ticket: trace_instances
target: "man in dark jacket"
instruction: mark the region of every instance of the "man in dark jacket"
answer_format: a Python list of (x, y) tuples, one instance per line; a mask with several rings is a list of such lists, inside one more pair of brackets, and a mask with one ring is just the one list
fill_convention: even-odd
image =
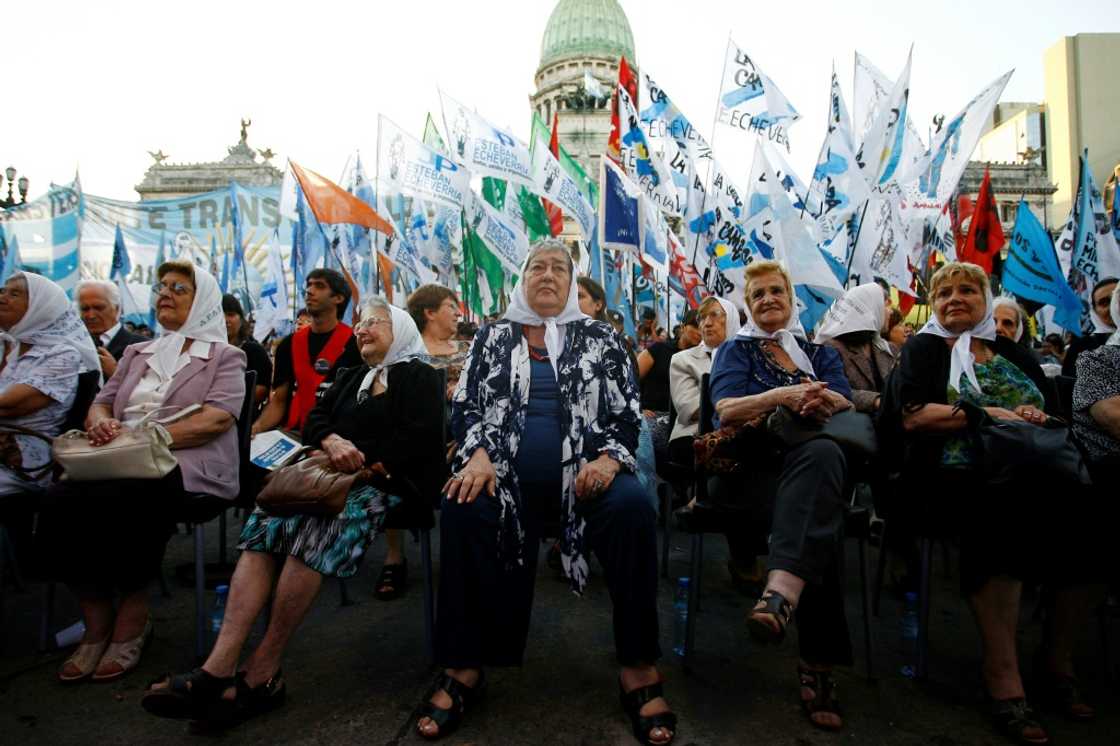
[(74, 295), (81, 318), (97, 346), (103, 374), (106, 380), (112, 376), (126, 348), (133, 344), (150, 341), (146, 338), (135, 334), (127, 330), (120, 321), (121, 305), (120, 291), (115, 283), (101, 280), (83, 280), (77, 284)]

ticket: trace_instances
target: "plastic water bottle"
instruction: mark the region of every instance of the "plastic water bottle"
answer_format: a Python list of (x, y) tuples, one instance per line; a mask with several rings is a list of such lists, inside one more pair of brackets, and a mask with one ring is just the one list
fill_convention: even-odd
[(918, 612), (917, 608), (918, 604), (917, 593), (913, 592), (905, 592), (903, 598), (903, 606), (901, 618), (899, 622), (901, 637), (908, 640), (916, 639), (918, 636)]
[(674, 603), (674, 629), (673, 652), (677, 657), (684, 657), (686, 653), (686, 635), (688, 616), (688, 601), (690, 582), (689, 577), (680, 577), (678, 581)]
[(228, 585), (218, 585), (215, 589), (216, 594), (215, 603), (210, 616), (210, 630), (215, 636), (219, 632), (223, 623), (229, 587)]

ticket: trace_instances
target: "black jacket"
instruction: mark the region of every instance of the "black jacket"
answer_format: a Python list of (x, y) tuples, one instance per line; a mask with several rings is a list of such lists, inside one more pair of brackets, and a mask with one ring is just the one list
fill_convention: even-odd
[(122, 357), (126, 348), (133, 344), (141, 343), (151, 341), (150, 339), (133, 333), (129, 331), (123, 325), (105, 347), (115, 360), (119, 361)]
[(361, 381), (369, 370), (366, 365), (338, 370), (335, 381), (308, 415), (302, 434), (304, 443), (318, 449), (324, 437), (334, 434), (351, 441), (366, 456), (367, 464), (382, 463), (391, 476), (390, 480), (375, 480), (374, 485), (402, 499), (402, 503), (386, 520), (393, 527), (426, 528), (434, 523), (431, 510), (448, 476), (443, 427), (445, 417), (443, 379), (439, 371), (418, 360), (411, 360), (392, 367), (389, 372), (387, 391), (381, 396), (368, 399), (358, 404), (357, 394)]

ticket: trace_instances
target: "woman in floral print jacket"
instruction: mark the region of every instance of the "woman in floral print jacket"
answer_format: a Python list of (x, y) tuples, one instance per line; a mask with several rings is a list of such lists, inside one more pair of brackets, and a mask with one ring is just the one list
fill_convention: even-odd
[(527, 639), (537, 558), (542, 532), (559, 524), (564, 571), (578, 595), (588, 580), (588, 550), (597, 553), (614, 606), (614, 630), (623, 702), (639, 742), (667, 745), (673, 738), (676, 720), (661, 695), (660, 677), (654, 664), (660, 656), (656, 602), (657, 569), (656, 510), (633, 473), (640, 422), (638, 393), (628, 355), (609, 325), (586, 317), (579, 309), (572, 262), (563, 242), (544, 240), (532, 248), (504, 319), (482, 328), (476, 336), (453, 400), (452, 429), (460, 446), (442, 510), (440, 583), (437, 624), (437, 659), (443, 668), (417, 722), (420, 735), (431, 739), (449, 734), (460, 723), (465, 708), (482, 692), (482, 667), (520, 665)]

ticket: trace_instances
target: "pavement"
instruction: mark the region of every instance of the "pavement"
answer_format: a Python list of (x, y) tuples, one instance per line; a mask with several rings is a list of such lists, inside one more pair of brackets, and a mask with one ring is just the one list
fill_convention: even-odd
[[(166, 672), (193, 668), (193, 590), (172, 585), (169, 599), (153, 588), (154, 638), (137, 670), (118, 683), (63, 686), (53, 676), (69, 651), (35, 652), (43, 586), (29, 582), (23, 592), (7, 587), (0, 658), (0, 744), (200, 744), (214, 739), (229, 744), (421, 744), (413, 729), (412, 714), (434, 675), (426, 660), (418, 544), (409, 540), (410, 587), (404, 599), (381, 603), (371, 594), (384, 546), (375, 542), (358, 576), (347, 583), (355, 604), (341, 607), (338, 582), (329, 579), (288, 652), (284, 667), (290, 699), (283, 709), (222, 734), (197, 735), (185, 723), (149, 717), (138, 705), (145, 684)], [(913, 642), (900, 636), (900, 603), (884, 595), (880, 618), (873, 620), (874, 673), (869, 682), (864, 665), (860, 595), (854, 542), (849, 542), (848, 614), (858, 664), (837, 674), (846, 727), (837, 735), (814, 730), (805, 720), (797, 701), (796, 632), (779, 648), (759, 648), (750, 641), (742, 621), (753, 600), (737, 592), (727, 579), (725, 542), (710, 536), (705, 544), (701, 611), (698, 615), (694, 659), (688, 673), (670, 655), (663, 661), (667, 698), (681, 719), (675, 745), (724, 744), (905, 744), (942, 746), (1008, 743), (992, 730), (984, 715), (975, 627), (939, 552), (935, 561), (930, 680), (918, 683), (903, 672), (913, 664)], [(490, 670), (487, 697), (446, 744), (635, 744), (618, 702), (608, 597), (597, 565), (586, 597), (575, 598), (542, 561), (527, 655), (522, 669)], [(1096, 622), (1091, 620), (1077, 652), (1078, 671), (1100, 716), (1091, 724), (1068, 723), (1051, 714), (1046, 719), (1055, 744), (1120, 744), (1120, 691), (1106, 679), (1111, 661)], [(673, 580), (663, 580), (659, 595), (663, 647), (669, 651), (673, 634)], [(1031, 618), (1034, 600), (1026, 600), (1020, 634), (1020, 650), (1026, 666), (1041, 632)], [(671, 540), (670, 577), (688, 575), (690, 538), (676, 533)], [(165, 569), (191, 560), (192, 539), (177, 534), (169, 544)], [(56, 630), (78, 619), (76, 603), (60, 588), (55, 611)], [(207, 528), (208, 559), (217, 558), (216, 523)], [(438, 579), (438, 532), (432, 533)], [(1114, 640), (1120, 632), (1114, 622), (1108, 626)]]

